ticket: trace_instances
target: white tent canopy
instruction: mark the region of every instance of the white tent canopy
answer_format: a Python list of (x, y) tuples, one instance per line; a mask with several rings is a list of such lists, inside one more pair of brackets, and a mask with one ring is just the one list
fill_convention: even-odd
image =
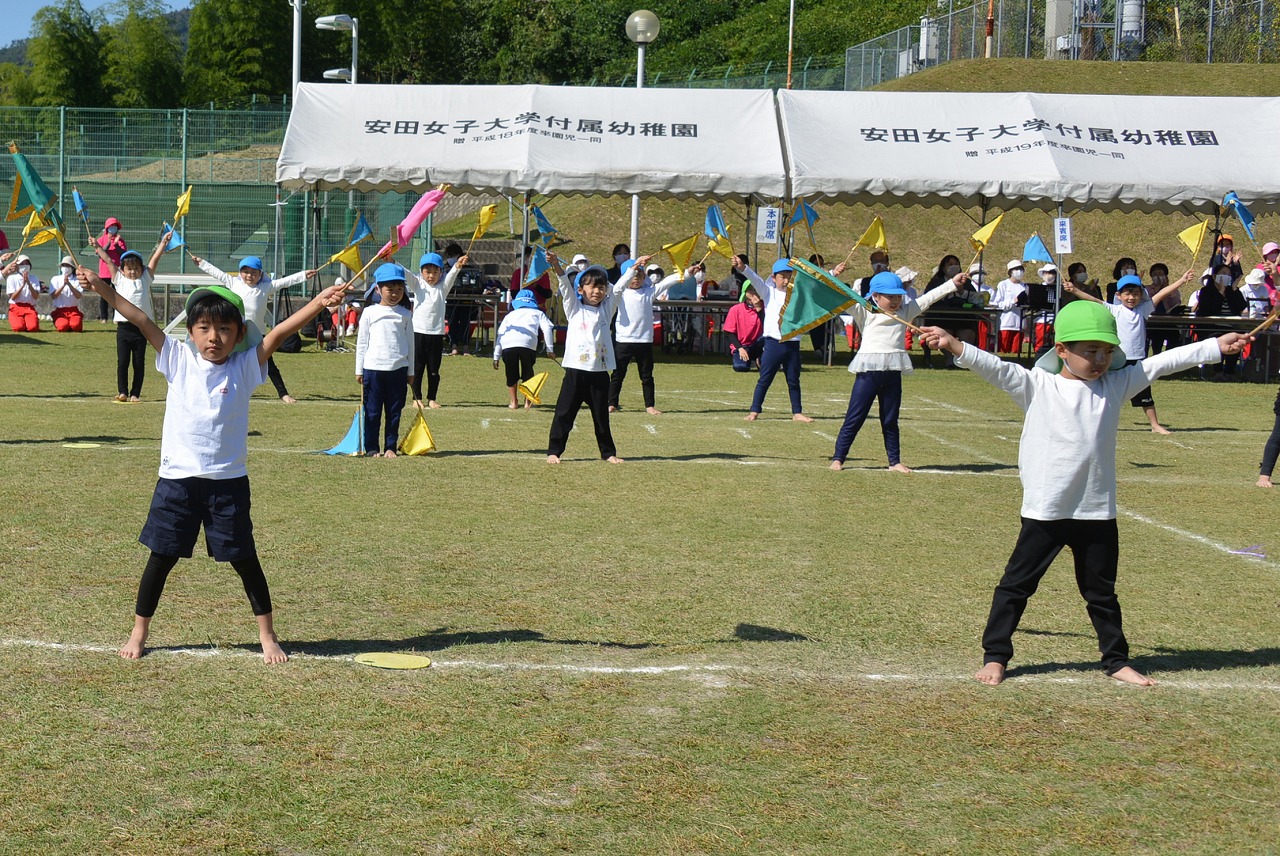
[(780, 91), (778, 95), (791, 195), (873, 205), (906, 204), (1042, 209), (1059, 202), (1074, 210), (1211, 211), (1233, 189), (1247, 205), (1265, 208), (1280, 205), (1280, 159), (1275, 156), (1275, 141), (1280, 138), (1280, 98), (1150, 97), (1092, 95)]
[(640, 89), (530, 86), (435, 86), (300, 84), (277, 167), (277, 183), (290, 190), (420, 191), (440, 183), (450, 183), (456, 193), (631, 194), (665, 197), (785, 196), (785, 174), (773, 95), (770, 91)]

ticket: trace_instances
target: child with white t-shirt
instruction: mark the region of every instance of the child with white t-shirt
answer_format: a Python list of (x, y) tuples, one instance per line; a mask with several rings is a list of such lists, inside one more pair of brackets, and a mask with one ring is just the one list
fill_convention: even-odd
[(393, 261), (378, 266), (374, 279), (382, 302), (370, 306), (363, 311), (358, 329), (356, 355), (356, 378), (363, 388), (364, 419), (366, 454), (378, 457), (379, 430), (385, 410), (384, 457), (395, 458), (398, 443), (399, 423), (405, 403), (407, 385), (413, 382), (412, 370), (415, 354), (411, 312), (400, 304), (404, 296), (407, 277), (405, 269)]
[(609, 392), (609, 412), (620, 410), (620, 393), (630, 362), (635, 361), (641, 384), (642, 394), (647, 413), (658, 416), (662, 412), (656, 409), (655, 386), (653, 377), (654, 361), (653, 351), (654, 301), (663, 298), (677, 285), (692, 280), (692, 273), (674, 273), (654, 283), (651, 278), (643, 275), (651, 256), (641, 256), (633, 262), (622, 262), (620, 275), (613, 288), (618, 297), (615, 338), (616, 342), (616, 367), (611, 374)]
[[(1115, 318), (1120, 347), (1129, 366), (1146, 357), (1147, 344), (1146, 319), (1154, 313), (1156, 305), (1191, 280), (1195, 272), (1188, 270), (1184, 276), (1151, 296), (1137, 275), (1123, 275), (1116, 283), (1115, 303), (1106, 303), (1068, 282), (1063, 283), (1064, 290), (1076, 296), (1105, 306)], [(1147, 387), (1134, 395), (1131, 401), (1132, 406), (1142, 408), (1154, 433), (1166, 435), (1172, 432), (1159, 423), (1151, 389)]]
[[(149, 321), (153, 318), (151, 290), (155, 269), (173, 233), (166, 230), (147, 261), (137, 251), (127, 250), (120, 255), (118, 265), (102, 246), (94, 245), (103, 265), (110, 271), (113, 290), (120, 298), (138, 308)], [(131, 313), (126, 313), (117, 308), (113, 316), (116, 328), (117, 372), (117, 394), (114, 400), (119, 403), (139, 403), (143, 384), (146, 350), (148, 339), (137, 324), (130, 319)]]
[(1163, 375), (1238, 353), (1253, 338), (1234, 333), (1176, 348), (1127, 366), (1113, 315), (1097, 302), (1078, 300), (1062, 308), (1055, 319), (1055, 346), (1031, 370), (956, 340), (940, 327), (924, 328), (922, 337), (930, 347), (953, 354), (957, 366), (969, 368), (996, 387), (1004, 390), (1025, 413), (1019, 448), (1019, 472), (1024, 494), (1019, 538), (995, 592), (983, 638), (984, 665), (974, 677), (987, 685), (1001, 684), (1013, 652), (1012, 639), (1028, 600), (1063, 547), (1073, 551), (1077, 583), (1096, 633), (1105, 674), (1119, 681), (1142, 686), (1154, 684), (1128, 662), (1129, 647), (1122, 630), (1121, 612), (1115, 590), (1119, 553), (1117, 514), (1116, 444), (1122, 401)]
[[(538, 307), (534, 291), (522, 288), (511, 301), (510, 310), (499, 325), (495, 337), (493, 366), (496, 371), (501, 363), (505, 363), (506, 384), (509, 396), (508, 408), (514, 409), (518, 408), (517, 389), (519, 384), (532, 378), (538, 340), (541, 334), (547, 357), (554, 358), (554, 333), (550, 318)], [(525, 409), (532, 407), (532, 401), (526, 396)]]
[(256, 617), (265, 663), (281, 663), (288, 659), (274, 631), (270, 592), (254, 544), (247, 465), (248, 404), (254, 389), (266, 380), (266, 364), (278, 345), (324, 309), (341, 301), (342, 286), (330, 287), (268, 333), (260, 342), (251, 342), (241, 297), (219, 285), (193, 290), (186, 303), (187, 342), (166, 336), (149, 315), (84, 266), (77, 271), (79, 280), (102, 297), (120, 315), (137, 328), (157, 353), (156, 365), (168, 382), (159, 474), (146, 523), (138, 540), (152, 551), (139, 586), (132, 634), (119, 653), (128, 660), (143, 656), (151, 622), (168, 575), (181, 557), (190, 558), (203, 522), (208, 553), (218, 562), (230, 562), (241, 578)]

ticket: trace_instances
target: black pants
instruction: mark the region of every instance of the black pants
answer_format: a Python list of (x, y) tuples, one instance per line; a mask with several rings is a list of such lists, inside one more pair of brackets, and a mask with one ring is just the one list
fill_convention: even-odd
[(984, 662), (1007, 665), (1013, 654), (1012, 639), (1030, 596), (1034, 594), (1041, 579), (1064, 546), (1070, 548), (1074, 558), (1076, 581), (1098, 638), (1103, 668), (1111, 675), (1128, 665), (1128, 644), (1122, 630), (1121, 611), (1115, 591), (1118, 560), (1118, 528), (1115, 520), (1069, 520), (1041, 521), (1023, 517), (1019, 537), (1001, 580), (996, 587), (988, 620), (983, 636)]
[(414, 332), (414, 368), (411, 386), (414, 400), (423, 400), (422, 389), (422, 379), (425, 371), (428, 381), (426, 401), (435, 400), (439, 389), (440, 374), (445, 336)]
[(1279, 393), (1273, 407), (1276, 417), (1273, 428), (1264, 448), (1264, 452), (1260, 467), (1260, 475), (1271, 476), (1274, 470), (1277, 460), (1280, 456), (1280, 395)]
[(518, 347), (505, 349), (501, 353), (501, 358), (505, 369), (506, 385), (513, 388), (520, 382), (526, 381), (533, 377), (536, 354), (533, 349)]
[(652, 343), (616, 342), (615, 347), (616, 369), (611, 373), (609, 388), (609, 406), (619, 407), (619, 397), (622, 385), (627, 374), (629, 364), (634, 360), (640, 377), (643, 397), (646, 408), (655, 408), (655, 389), (653, 377), (654, 360)]
[[(116, 349), (117, 353), (117, 383), (118, 393), (134, 397), (140, 396), (143, 383), (146, 354), (148, 343), (146, 338), (139, 328), (131, 322), (123, 321), (117, 323)], [(129, 373), (130, 365), (132, 367), (133, 378), (130, 384)]]
[(606, 459), (617, 455), (609, 424), (608, 403), (609, 375), (607, 371), (591, 372), (566, 367), (549, 434), (548, 455), (562, 456), (567, 440), (583, 402), (587, 404), (591, 413), (601, 459)]
[(470, 327), (474, 313), (474, 305), (470, 303), (447, 303), (446, 314), (448, 325), (448, 337), (453, 348), (461, 353), (466, 351), (470, 338)]
[(273, 356), (268, 359), (268, 377), (272, 383), (279, 398), (283, 398), (289, 394)]

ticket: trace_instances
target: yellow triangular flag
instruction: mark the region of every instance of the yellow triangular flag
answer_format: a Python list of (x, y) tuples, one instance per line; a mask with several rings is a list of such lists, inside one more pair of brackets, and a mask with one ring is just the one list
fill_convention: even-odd
[(731, 261), (734, 257), (732, 245), (725, 241), (718, 241), (714, 239), (708, 239), (708, 247), (709, 251), (713, 251), (718, 253)]
[(1179, 233), (1178, 237), (1180, 241), (1186, 245), (1191, 252), (1193, 259), (1197, 256), (1208, 230), (1209, 224), (1207, 219)]
[(537, 405), (541, 405), (540, 393), (542, 388), (549, 376), (549, 372), (542, 372), (535, 375), (528, 380), (520, 383), (516, 389), (527, 398), (526, 399)]
[(863, 246), (875, 249), (888, 250), (887, 238), (881, 218), (877, 215), (867, 229), (854, 245), (853, 249)]
[(683, 273), (689, 266), (691, 258), (698, 241), (699, 235), (695, 234), (681, 241), (665, 245), (660, 250), (667, 253), (671, 260), (675, 272)]
[(177, 220), (188, 213), (190, 204), (193, 187), (189, 185), (186, 191), (177, 198), (177, 209), (174, 216), (175, 226)]
[(972, 235), (970, 241), (971, 245), (977, 253), (983, 252), (999, 225), (1004, 215), (1003, 212), (989, 223), (983, 226)]
[(38, 246), (52, 240), (58, 240), (61, 245), (60, 232), (55, 225), (50, 225), (33, 233), (29, 238), (24, 240), (25, 246), (30, 247)]
[(39, 212), (33, 210), (30, 215), (27, 222), (24, 226), (22, 232), (24, 238), (34, 232), (37, 232), (47, 227), (50, 224), (41, 217)]
[(421, 410), (419, 410), (408, 433), (399, 445), (399, 452), (406, 455), (414, 456), (423, 455), (436, 450), (436, 445)]
[(493, 204), (482, 207), (479, 213), (478, 225), (473, 234), (472, 242), (480, 239), (496, 217), (497, 205)]
[(364, 266), (357, 245), (352, 245), (335, 254), (329, 259), (329, 264), (340, 263), (344, 265), (353, 271), (360, 271)]

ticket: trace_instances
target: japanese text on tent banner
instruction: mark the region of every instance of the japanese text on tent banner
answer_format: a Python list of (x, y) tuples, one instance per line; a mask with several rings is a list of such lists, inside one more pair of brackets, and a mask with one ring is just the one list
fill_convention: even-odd
[[(1045, 146), (1093, 156), (1123, 159), (1125, 155), (1120, 151), (1102, 151), (1052, 140), (1016, 141), (1012, 139), (1028, 134), (1055, 133), (1064, 139), (1086, 142), (1101, 146), (1219, 146), (1217, 131), (1209, 129), (1124, 129), (1118, 132), (1113, 128), (1082, 127), (1061, 122), (1054, 124), (1041, 119), (1029, 119), (1018, 125), (999, 124), (995, 127), (985, 129), (975, 126), (941, 129), (863, 127), (859, 129), (865, 143), (922, 144), (954, 143), (971, 144), (1007, 140), (1006, 145), (984, 149), (987, 155), (1005, 154)], [(970, 150), (965, 153), (967, 157), (978, 157), (981, 150)]]
[(365, 119), (365, 135), (431, 136), (436, 135), (452, 137), (455, 144), (490, 142), (525, 135), (534, 135), (569, 141), (602, 143), (605, 135), (632, 137), (636, 136), (654, 138), (698, 138), (698, 127), (696, 123), (610, 121), (552, 116), (542, 117), (538, 113), (526, 112), (511, 118), (495, 118), (486, 120), (462, 119), (447, 121), (411, 119)]

